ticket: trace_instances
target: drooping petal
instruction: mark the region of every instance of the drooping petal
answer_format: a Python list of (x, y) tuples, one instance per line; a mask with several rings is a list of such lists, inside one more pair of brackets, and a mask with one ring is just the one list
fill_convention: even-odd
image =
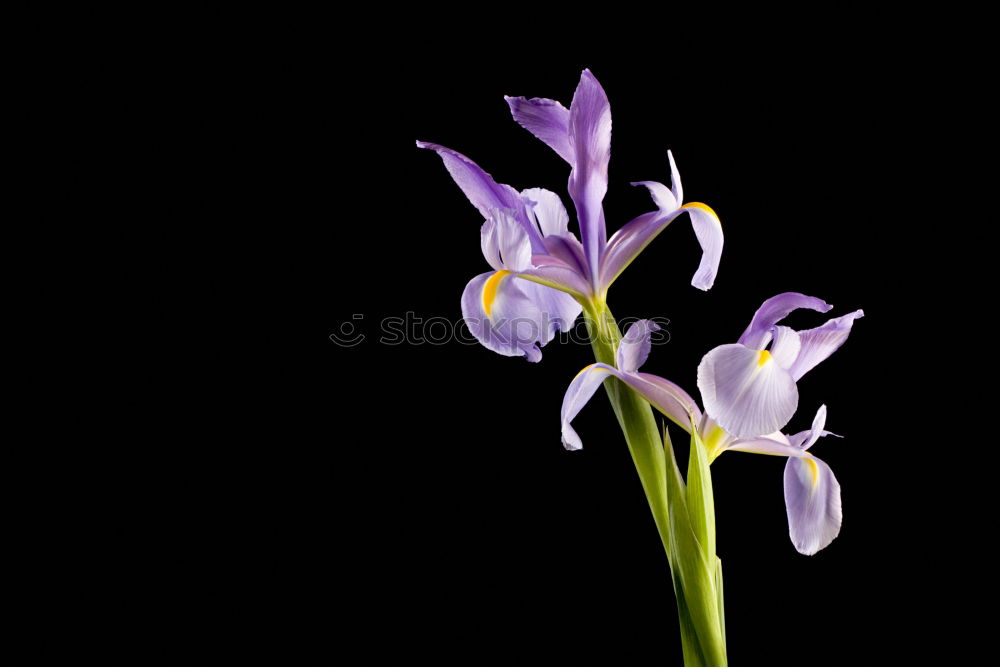
[(442, 146), (432, 143), (416, 141), (418, 147), (435, 151), (441, 158), (453, 179), (473, 205), (477, 208), (484, 218), (489, 219), (493, 209), (510, 210), (518, 223), (524, 226), (534, 251), (538, 253), (544, 252), (544, 246), (540, 235), (528, 219), (523, 202), (518, 192), (508, 185), (498, 183), (474, 162), (462, 154)]
[(522, 280), (518, 283), (520, 288), (539, 309), (542, 331), (545, 335), (541, 341), (542, 345), (548, 343), (557, 331), (569, 331), (582, 311), (582, 307), (580, 303), (567, 293), (526, 280)]
[(738, 340), (741, 344), (754, 349), (763, 349), (774, 325), (796, 309), (805, 308), (821, 312), (827, 312), (833, 307), (820, 299), (793, 292), (787, 292), (775, 296), (765, 301), (755, 313), (750, 324)]
[(818, 441), (819, 437), (832, 436), (839, 438), (843, 436), (824, 430), (827, 413), (827, 409), (825, 405), (821, 405), (816, 414), (810, 429), (798, 433), (789, 437), (789, 441), (795, 446), (805, 451)]
[(600, 257), (607, 239), (602, 203), (607, 190), (610, 154), (611, 124), (610, 104), (603, 88), (589, 70), (584, 69), (570, 108), (568, 129), (569, 143), (573, 150), (574, 159), (568, 187), (570, 195), (576, 207), (581, 233), (581, 239), (592, 274), (592, 278), (596, 283)]
[(558, 195), (548, 190), (541, 188), (532, 188), (521, 191), (522, 200), (524, 200), (529, 217), (536, 219), (543, 237), (557, 236), (562, 237), (569, 235), (568, 228), (569, 217), (564, 205)]
[[(558, 311), (547, 298), (541, 299), (531, 285), (527, 291), (521, 287), (526, 284), (510, 271), (500, 270), (479, 275), (467, 284), (462, 297), (462, 312), (466, 325), (478, 341), (489, 349), (506, 356), (523, 356), (533, 362), (541, 360), (540, 345), (547, 343), (553, 336), (553, 314), (546, 311)], [(561, 318), (567, 315), (559, 311)]]
[(572, 165), (575, 159), (574, 150), (569, 140), (568, 132), (570, 112), (560, 103), (552, 99), (515, 97), (504, 96), (517, 123), (519, 124), (558, 153), (561, 157)]
[(662, 232), (682, 211), (676, 210), (666, 215), (659, 210), (641, 215), (628, 222), (614, 234), (608, 242), (600, 267), (600, 287), (605, 290), (661, 231)]
[(798, 333), (787, 327), (779, 325), (774, 327), (773, 342), (770, 348), (770, 352), (774, 359), (782, 368), (789, 369), (799, 353), (800, 347), (800, 341)]
[(619, 370), (627, 373), (634, 372), (646, 361), (651, 347), (651, 336), (653, 332), (660, 330), (659, 326), (651, 320), (639, 320), (629, 327), (618, 346), (616, 357), (616, 364)]
[(694, 202), (683, 205), (682, 210), (688, 212), (697, 238), (702, 250), (702, 257), (698, 268), (691, 282), (692, 286), (702, 290), (707, 290), (711, 288), (717, 274), (724, 242), (724, 236), (720, 220), (713, 210), (708, 206), (699, 202)]
[(751, 439), (738, 439), (726, 446), (726, 451), (738, 451), (776, 456), (793, 457), (803, 456), (803, 451), (790, 442), (784, 434), (778, 432)]
[(578, 450), (582, 448), (582, 442), (570, 423), (593, 395), (604, 380), (611, 375), (617, 375), (617, 371), (608, 365), (601, 363), (596, 363), (586, 367), (578, 373), (569, 386), (563, 400), (561, 411), (562, 442), (567, 450)]
[(864, 316), (863, 310), (858, 310), (843, 316), (832, 319), (821, 326), (813, 329), (798, 332), (801, 342), (801, 348), (795, 360), (790, 369), (791, 374), (796, 381), (806, 373), (828, 357), (845, 342), (855, 320)]
[(805, 555), (812, 555), (829, 545), (838, 536), (842, 522), (841, 492), (839, 483), (828, 465), (808, 452), (805, 456), (788, 458), (784, 473), (784, 491), (790, 538), (797, 551)]
[(789, 372), (776, 363), (769, 352), (755, 350), (739, 344), (730, 344), (717, 347), (704, 356), (698, 370), (698, 384), (706, 412), (723, 428), (737, 438), (753, 438), (780, 430), (792, 417), (797, 406), (798, 390)]

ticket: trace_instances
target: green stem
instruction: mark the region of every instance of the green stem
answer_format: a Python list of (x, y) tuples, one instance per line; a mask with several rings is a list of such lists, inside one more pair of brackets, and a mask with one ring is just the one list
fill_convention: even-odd
[[(684, 661), (688, 667), (715, 667), (727, 665), (722, 600), (721, 563), (715, 555), (715, 528), (714, 505), (707, 449), (695, 432), (693, 438), (687, 485), (683, 480), (674, 458), (672, 446), (665, 430), (662, 438), (649, 403), (633, 390), (616, 378), (609, 378), (604, 385), (623, 432), (668, 558), (677, 601)], [(585, 304), (584, 315), (596, 360), (616, 367), (616, 351), (622, 335), (606, 304), (601, 300)]]

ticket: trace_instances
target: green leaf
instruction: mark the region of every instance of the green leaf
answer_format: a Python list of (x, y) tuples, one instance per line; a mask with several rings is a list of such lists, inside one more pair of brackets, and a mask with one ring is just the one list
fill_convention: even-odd
[(692, 423), (689, 463), (687, 482), (687, 503), (693, 531), (704, 549), (706, 561), (712, 563), (716, 553), (715, 515), (712, 482), (706, 447), (698, 434), (696, 426)]

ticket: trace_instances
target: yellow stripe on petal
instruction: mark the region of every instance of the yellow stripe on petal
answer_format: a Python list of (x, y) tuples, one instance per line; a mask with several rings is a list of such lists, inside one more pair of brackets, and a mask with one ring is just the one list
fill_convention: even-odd
[(680, 207), (683, 209), (693, 208), (701, 210), (709, 214), (715, 221), (721, 225), (721, 223), (718, 216), (712, 208), (705, 204), (700, 202), (690, 202)]
[(772, 357), (768, 350), (761, 350), (759, 354), (758, 364), (757, 362), (758, 367), (763, 367)]
[(814, 487), (818, 484), (819, 476), (819, 469), (817, 463), (807, 454), (802, 460), (806, 462), (809, 466), (811, 474), (811, 482)]
[(495, 300), (499, 285), (503, 278), (512, 272), (505, 270), (501, 270), (495, 272), (485, 283), (483, 287), (482, 297), (483, 309), (488, 318), (491, 316), (492, 307)]

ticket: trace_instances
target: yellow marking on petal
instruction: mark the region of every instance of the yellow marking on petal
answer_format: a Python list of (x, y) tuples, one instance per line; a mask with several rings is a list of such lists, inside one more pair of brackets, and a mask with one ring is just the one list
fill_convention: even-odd
[(574, 378), (574, 380), (578, 378), (585, 373), (594, 367), (597, 364), (590, 364), (582, 369)]
[(817, 463), (813, 460), (811, 456), (807, 454), (802, 460), (809, 464), (811, 475), (811, 481), (813, 486), (818, 485), (819, 471)]
[(700, 202), (691, 202), (683, 205), (681, 208), (683, 209), (694, 208), (699, 209), (709, 214), (714, 218), (716, 222), (719, 222), (719, 217), (712, 208), (705, 204)]
[(771, 353), (767, 350), (761, 350), (759, 355), (758, 364), (757, 362), (758, 367), (763, 367), (768, 361), (772, 359)]
[(494, 300), (495, 300), (500, 281), (511, 272), (506, 270), (499, 270), (487, 279), (483, 287), (482, 298), (483, 308), (486, 315), (490, 317)]

